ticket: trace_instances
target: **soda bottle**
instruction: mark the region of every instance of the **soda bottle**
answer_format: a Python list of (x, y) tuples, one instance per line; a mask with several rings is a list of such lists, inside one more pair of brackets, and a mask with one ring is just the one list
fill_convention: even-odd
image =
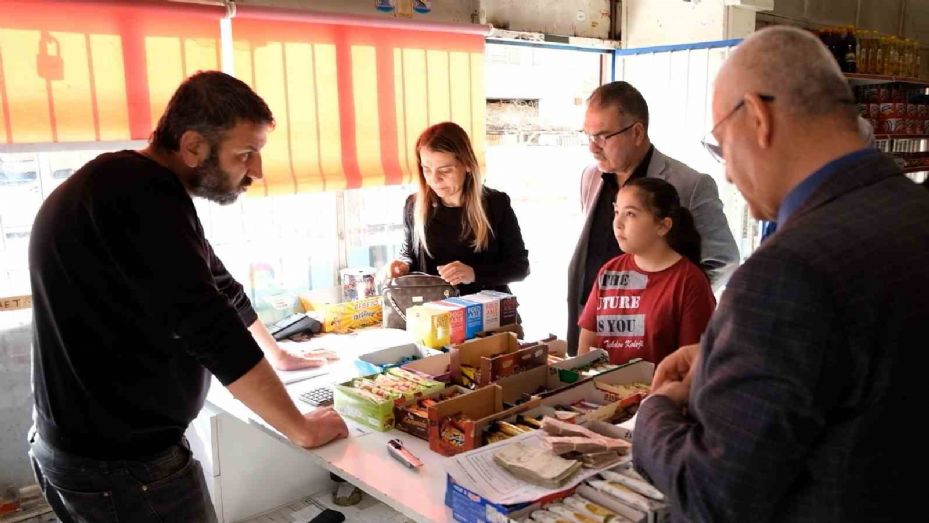
[(845, 69), (845, 72), (851, 73), (855, 73), (858, 71), (857, 66), (857, 50), (858, 42), (853, 27), (849, 26), (846, 30), (843, 40)]
[(872, 74), (883, 75), (885, 68), (885, 59), (887, 48), (886, 37), (878, 37), (875, 41), (874, 50), (874, 54)]

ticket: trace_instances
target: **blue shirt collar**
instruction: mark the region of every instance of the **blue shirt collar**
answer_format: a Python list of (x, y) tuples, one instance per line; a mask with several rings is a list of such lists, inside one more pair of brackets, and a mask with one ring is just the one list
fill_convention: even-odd
[(831, 161), (810, 175), (788, 193), (782, 202), (778, 211), (777, 220), (778, 227), (782, 227), (785, 223), (813, 194), (818, 187), (830, 177), (869, 155), (879, 153), (876, 149), (868, 147), (848, 154)]

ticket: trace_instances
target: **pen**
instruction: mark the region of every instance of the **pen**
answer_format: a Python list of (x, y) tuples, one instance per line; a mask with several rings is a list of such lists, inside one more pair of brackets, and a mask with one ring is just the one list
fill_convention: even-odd
[(423, 465), (422, 461), (407, 450), (399, 439), (394, 439), (387, 442), (388, 450), (390, 455), (412, 470), (417, 470)]

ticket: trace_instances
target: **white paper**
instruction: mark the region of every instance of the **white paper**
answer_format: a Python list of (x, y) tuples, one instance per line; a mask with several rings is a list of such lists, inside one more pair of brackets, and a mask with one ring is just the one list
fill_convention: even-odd
[(286, 385), (323, 375), (328, 374), (330, 370), (325, 366), (321, 367), (303, 369), (290, 371), (280, 370), (276, 371), (282, 383)]
[(631, 456), (624, 456), (620, 461), (598, 469), (582, 469), (560, 488), (552, 489), (531, 484), (514, 476), (496, 463), (493, 458), (494, 453), (501, 447), (518, 442), (531, 446), (543, 447), (544, 431), (539, 430), (523, 434), (455, 456), (451, 459), (447, 471), (458, 484), (492, 502), (500, 504), (509, 504), (531, 502), (548, 495), (567, 490), (604, 470), (615, 467), (631, 460)]

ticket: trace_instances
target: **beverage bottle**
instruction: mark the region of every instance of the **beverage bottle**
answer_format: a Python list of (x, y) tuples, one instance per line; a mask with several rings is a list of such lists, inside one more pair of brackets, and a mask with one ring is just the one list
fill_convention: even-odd
[(858, 72), (857, 65), (857, 53), (858, 41), (852, 26), (848, 26), (846, 30), (843, 40), (845, 68), (845, 72), (854, 73)]
[(886, 37), (879, 37), (875, 39), (873, 65), (872, 74), (882, 75), (884, 74), (886, 50)]

